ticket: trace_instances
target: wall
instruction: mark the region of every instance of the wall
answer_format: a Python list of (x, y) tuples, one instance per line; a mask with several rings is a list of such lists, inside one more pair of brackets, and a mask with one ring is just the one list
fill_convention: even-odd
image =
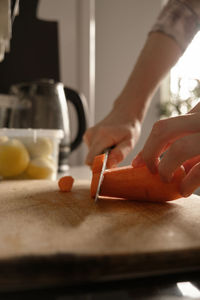
[[(154, 22), (161, 6), (161, 0), (95, 0), (96, 38), (96, 70), (95, 74), (96, 78), (95, 91), (95, 122), (101, 120), (111, 108), (114, 100), (120, 92), (128, 77), (136, 61), (138, 55), (145, 41), (148, 31)], [(61, 69), (62, 81), (66, 84), (84, 93), (90, 102), (89, 81), (89, 34), (90, 4), (90, 0), (41, 0), (39, 14), (40, 18), (58, 20), (60, 25), (60, 43)], [(148, 114), (145, 120), (143, 132), (139, 142), (133, 153), (129, 156), (125, 163), (129, 162), (134, 154), (141, 148), (150, 129), (157, 118), (156, 106), (159, 101), (159, 91), (154, 98)], [(84, 162), (85, 149), (83, 146), (80, 151), (72, 155), (70, 162), (73, 164), (79, 164)]]
[(78, 87), (78, 80), (77, 76), (78, 66), (78, 41), (77, 37), (78, 27), (77, 17), (78, 19), (77, 8), (77, 0), (40, 0), (40, 3), (38, 11), (38, 17), (44, 20), (51, 21), (51, 20), (58, 21), (59, 27), (60, 51), (61, 77), (65, 83), (74, 88)]

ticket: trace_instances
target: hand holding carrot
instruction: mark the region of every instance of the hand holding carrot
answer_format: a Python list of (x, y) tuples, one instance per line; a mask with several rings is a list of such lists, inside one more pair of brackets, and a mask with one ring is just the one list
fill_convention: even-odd
[[(186, 197), (190, 195), (194, 190), (200, 186), (200, 104), (199, 102), (188, 114), (161, 120), (155, 123), (149, 136), (140, 154), (133, 160), (132, 165), (136, 167), (145, 163), (151, 172), (156, 174), (157, 170), (164, 181), (170, 182), (176, 169), (183, 165), (185, 168), (187, 174), (183, 180), (180, 187), (181, 194)], [(163, 154), (162, 158), (159, 157)]]

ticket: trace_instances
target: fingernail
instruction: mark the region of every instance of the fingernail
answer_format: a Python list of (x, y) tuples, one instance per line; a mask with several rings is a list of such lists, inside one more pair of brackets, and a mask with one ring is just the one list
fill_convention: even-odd
[(181, 193), (182, 196), (186, 198), (190, 196), (192, 193), (182, 193), (184, 194)]
[(192, 193), (193, 192), (183, 191), (185, 190), (180, 190), (181, 197), (182, 196), (186, 198), (189, 197)]
[(188, 189), (183, 182), (180, 186), (179, 193), (180, 191), (181, 196), (185, 197), (185, 198), (189, 196), (194, 192), (192, 191), (188, 191)]

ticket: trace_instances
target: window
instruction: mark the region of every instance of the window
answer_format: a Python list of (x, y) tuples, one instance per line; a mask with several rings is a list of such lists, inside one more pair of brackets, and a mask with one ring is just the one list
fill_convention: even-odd
[(166, 117), (174, 116), (187, 113), (200, 99), (200, 30), (194, 38), (182, 56), (177, 63), (171, 70), (168, 80), (168, 89), (169, 91), (167, 99), (162, 97), (163, 100), (160, 106), (160, 114), (161, 118)]

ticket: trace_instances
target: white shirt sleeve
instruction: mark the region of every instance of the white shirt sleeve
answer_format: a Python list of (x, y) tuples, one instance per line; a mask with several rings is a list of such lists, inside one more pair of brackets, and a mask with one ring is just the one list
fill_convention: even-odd
[(200, 0), (169, 0), (160, 13), (157, 19), (150, 32), (161, 32), (169, 36), (175, 40), (184, 52), (186, 48), (200, 28)]

